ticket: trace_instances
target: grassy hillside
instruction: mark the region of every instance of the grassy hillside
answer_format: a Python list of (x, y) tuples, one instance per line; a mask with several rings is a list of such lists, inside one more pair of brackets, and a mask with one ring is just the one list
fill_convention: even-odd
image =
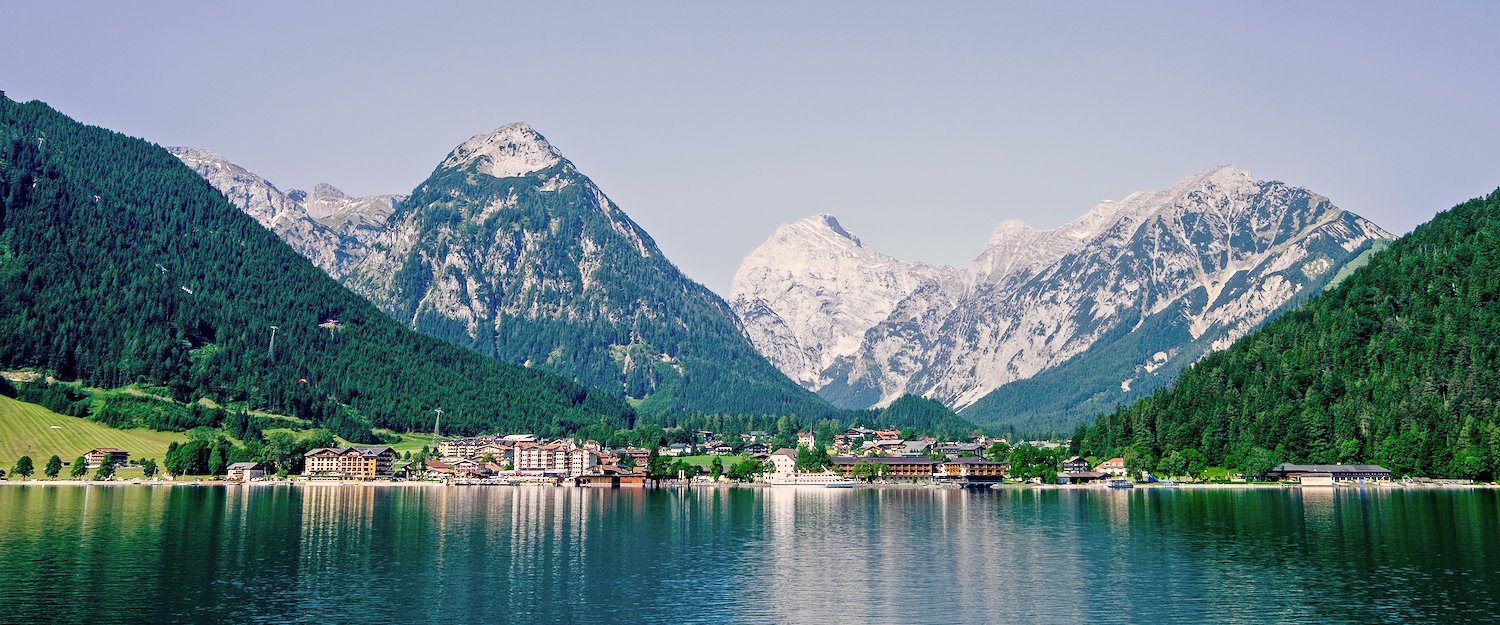
[(143, 429), (119, 430), (85, 419), (58, 414), (36, 405), (24, 403), (5, 397), (0, 397), (0, 467), (9, 472), (19, 457), (26, 455), (32, 456), (39, 477), (47, 459), (54, 454), (68, 462), (95, 447), (114, 447), (131, 451), (131, 459), (152, 458), (160, 462), (165, 456), (167, 448), (172, 441), (185, 442), (188, 437), (179, 433), (161, 432)]

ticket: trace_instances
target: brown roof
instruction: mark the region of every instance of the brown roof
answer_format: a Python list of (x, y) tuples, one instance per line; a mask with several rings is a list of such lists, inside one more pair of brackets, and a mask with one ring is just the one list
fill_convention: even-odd
[(830, 458), (831, 462), (836, 465), (854, 465), (864, 461), (874, 464), (899, 465), (933, 465), (939, 463), (927, 457), (864, 457), (838, 456)]
[(981, 465), (999, 465), (1004, 464), (982, 458), (973, 456), (959, 457), (941, 462), (945, 464), (958, 464)]

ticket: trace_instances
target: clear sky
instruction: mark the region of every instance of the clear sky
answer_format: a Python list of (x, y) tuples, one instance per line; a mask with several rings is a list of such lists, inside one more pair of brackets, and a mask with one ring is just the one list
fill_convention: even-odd
[(724, 295), (739, 260), (781, 224), (828, 211), (871, 246), (904, 259), (962, 266), (978, 254), (994, 225), (1009, 218), (1047, 229), (1079, 216), (1099, 201), (1162, 188), (1197, 171), (1234, 163), (1258, 177), (1306, 187), (1400, 234), (1441, 210), (1500, 186), (1500, 2), (1029, 2), (1025, 3), (719, 2), (340, 3), (336, 2), (5, 2), (0, 5), (0, 87), (14, 100), (41, 99), (78, 119), (157, 142), (213, 149), (288, 190), (328, 182), (356, 195), (409, 192), (459, 142), (512, 121), (529, 121), (642, 226), (686, 273)]

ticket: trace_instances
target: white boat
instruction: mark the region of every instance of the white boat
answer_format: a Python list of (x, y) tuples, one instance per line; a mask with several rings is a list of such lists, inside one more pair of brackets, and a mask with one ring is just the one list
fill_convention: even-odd
[(774, 473), (766, 478), (766, 483), (773, 486), (796, 486), (834, 488), (850, 488), (856, 484), (855, 480), (844, 477), (834, 471), (811, 472)]

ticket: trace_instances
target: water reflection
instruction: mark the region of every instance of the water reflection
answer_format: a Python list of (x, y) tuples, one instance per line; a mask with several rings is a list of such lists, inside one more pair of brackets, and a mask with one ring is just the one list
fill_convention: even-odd
[(1001, 490), (688, 488), (638, 489), (250, 486), (192, 488), (0, 487), (0, 622), (93, 622), (316, 623), (347, 620), (418, 623), (485, 622), (987, 623), (992, 622), (1335, 623), (1473, 621), (1491, 618), (1500, 576), (1491, 554), (1500, 553), (1500, 505), (1494, 491), (1406, 491), (1392, 488), (1272, 489)]

